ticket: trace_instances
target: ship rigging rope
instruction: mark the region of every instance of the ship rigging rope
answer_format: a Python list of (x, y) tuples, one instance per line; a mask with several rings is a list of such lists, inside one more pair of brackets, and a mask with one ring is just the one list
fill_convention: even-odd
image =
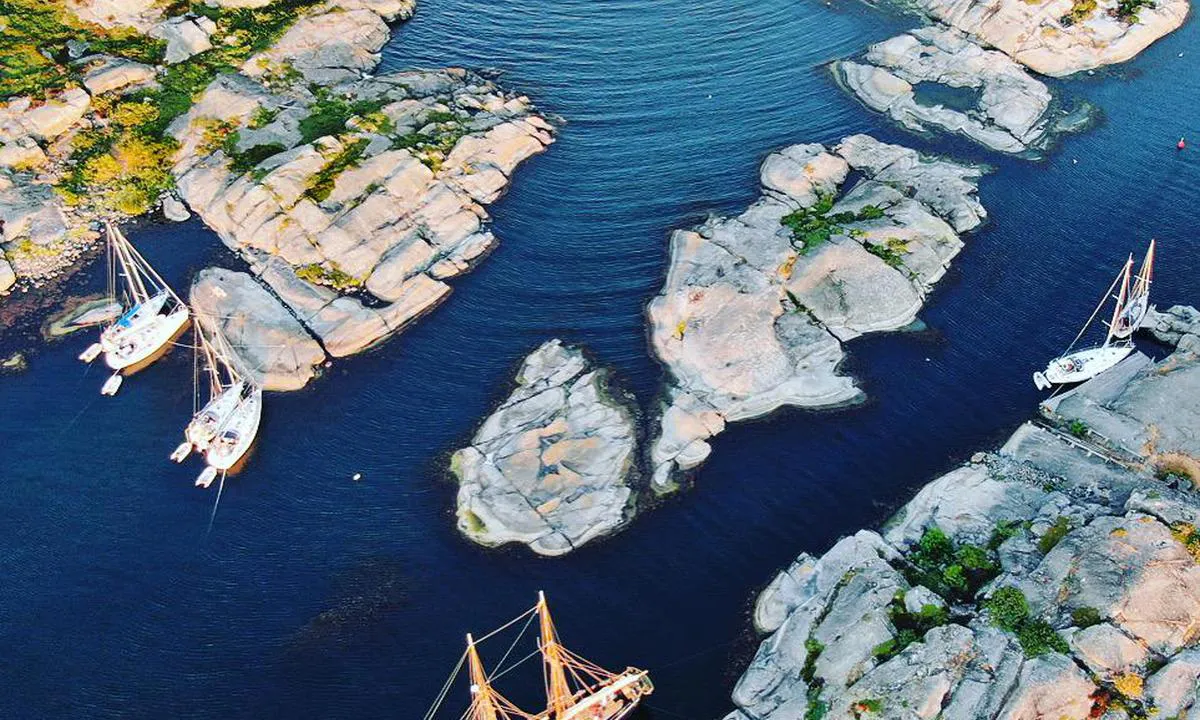
[(1083, 336), (1099, 314), (1101, 310), (1107, 302), (1113, 291), (1121, 280), (1124, 274), (1123, 272), (1117, 275), (1109, 289), (1105, 292), (1100, 303), (1096, 308), (1092, 315), (1062, 355), (1068, 355)]
[[(446, 681), (434, 702), (424, 716), (423, 720), (431, 720), (436, 714), (445, 700), (453, 683), (467, 658), (467, 651), (464, 651)], [(526, 632), (537, 610), (537, 605), (533, 607), (475, 641), (478, 644), (491, 638), (523, 620), (527, 621), (521, 632), (522, 636)], [(520, 639), (520, 634), (503, 658), (501, 664), (507, 659)], [(532, 655), (523, 659), (513, 666), (514, 668), (528, 659)], [(489, 680), (504, 674), (500, 673), (489, 676)], [(540, 648), (534, 652), (540, 652)]]

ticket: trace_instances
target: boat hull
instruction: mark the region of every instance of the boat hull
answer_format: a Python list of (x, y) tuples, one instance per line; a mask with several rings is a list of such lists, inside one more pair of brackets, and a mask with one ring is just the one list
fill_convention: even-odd
[(153, 362), (163, 355), (169, 347), (170, 343), (186, 330), (190, 315), (186, 307), (181, 307), (166, 315), (156, 315), (153, 319), (145, 321), (145, 327), (138, 328), (137, 342), (131, 345), (115, 345), (101, 342), (110, 346), (105, 349), (105, 361), (109, 368), (118, 371), (134, 372)]
[(653, 693), (653, 685), (644, 671), (629, 668), (605, 686), (597, 689), (588, 697), (582, 699), (563, 713), (561, 720), (622, 720), (631, 716), (645, 696)]
[(205, 455), (208, 465), (221, 471), (227, 471), (246, 455), (255, 440), (261, 419), (262, 399), (262, 389), (255, 389), (249, 397), (245, 398), (231, 414), (217, 436), (208, 446)]
[(1051, 361), (1044, 371), (1035, 374), (1035, 384), (1044, 389), (1053, 386), (1080, 383), (1091, 379), (1116, 365), (1132, 353), (1135, 348), (1131, 345), (1106, 345), (1069, 354)]
[(245, 387), (245, 382), (238, 382), (224, 390), (206, 404), (192, 419), (185, 430), (185, 437), (189, 443), (199, 451), (204, 451), (237, 408), (241, 393)]

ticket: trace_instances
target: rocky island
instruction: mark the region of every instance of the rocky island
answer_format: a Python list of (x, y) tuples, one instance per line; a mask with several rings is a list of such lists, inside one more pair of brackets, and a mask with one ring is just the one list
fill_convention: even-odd
[(455, 452), (450, 467), (459, 480), (457, 526), (471, 540), (489, 547), (519, 541), (542, 555), (561, 555), (620, 527), (631, 517), (635, 495), (629, 484), (635, 470), (636, 428), (632, 401), (613, 391), (606, 369), (594, 369), (582, 351), (552, 339), (529, 355), (518, 370), (514, 392), (484, 421), (468, 446)]
[(664, 287), (647, 307), (652, 347), (671, 377), (661, 415), (661, 431), (651, 450), (654, 490), (663, 493), (673, 488), (679, 473), (698, 466), (711, 451), (706, 440), (722, 431), (726, 423), (763, 416), (783, 406), (824, 407), (854, 402), (862, 395), (852, 379), (837, 372), (844, 353), (841, 343), (865, 333), (900, 329), (913, 323), (929, 291), (964, 244), (958, 235), (977, 227), (987, 216), (976, 195), (982, 168), (923, 156), (912, 150), (856, 134), (831, 149), (817, 144), (791, 146), (767, 157), (760, 171), (763, 197), (736, 218), (712, 218), (697, 229), (676, 231), (670, 241), (670, 263)]
[(917, 7), (931, 17), (967, 33), (983, 45), (999, 49), (1021, 64), (1042, 75), (1058, 77), (1130, 60), (1155, 41), (1180, 27), (1190, 11), (1186, 0), (993, 0), (918, 0)]
[[(99, 17), (126, 37), (142, 38), (157, 66), (114, 54), (67, 66), (64, 89), (43, 100), (18, 99), (0, 109), (9, 169), (0, 172), (0, 211), (8, 260), (0, 269), (3, 291), (21, 277), (32, 283), (68, 270), (94, 236), (97, 219), (142, 214), (157, 205), (177, 220), (189, 214), (177, 196), (246, 261), (250, 273), (206, 270), (190, 293), (202, 324), (222, 327), (268, 390), (301, 388), (325, 359), (359, 353), (398, 331), (443, 301), (452, 289), (446, 281), (468, 270), (497, 244), (483, 206), (500, 197), (517, 165), (553, 142), (553, 128), (534, 113), (530, 101), (464, 69), (371, 74), (389, 35), (388, 22), (411, 16), (413, 0), (332, 0), (258, 9), (215, 9), (208, 14), (153, 18), (157, 7), (80, 10), (72, 22)], [(70, 86), (75, 72), (82, 86)]]
[(726, 720), (778, 720), (800, 718), (939, 718), (946, 720), (1062, 718), (1184, 718), (1196, 707), (1200, 670), (1200, 459), (1200, 355), (1200, 313), (1181, 306), (1152, 320), (1152, 333), (1179, 346), (1173, 355), (1156, 363), (1140, 353), (1092, 381), (1043, 404), (1041, 420), (1024, 424), (997, 452), (979, 453), (967, 464), (928, 484), (878, 532), (866, 530), (844, 539), (819, 558), (804, 553), (759, 596), (754, 613), (755, 628), (768, 635), (732, 694), (737, 708)]
[[(942, 26), (929, 26), (871, 45), (860, 59), (834, 62), (831, 67), (840, 83), (868, 107), (887, 114), (907, 129), (920, 132), (933, 128), (962, 135), (995, 151), (1035, 156), (1048, 147), (1059, 134), (1083, 127), (1091, 114), (1086, 106), (1072, 112), (1060, 113), (1060, 104), (1046, 85), (1029, 74), (1022, 66), (1000, 51), (984, 49), (966, 37), (962, 32)], [(922, 102), (917, 91), (928, 86), (946, 87), (963, 95), (962, 108), (948, 102)]]

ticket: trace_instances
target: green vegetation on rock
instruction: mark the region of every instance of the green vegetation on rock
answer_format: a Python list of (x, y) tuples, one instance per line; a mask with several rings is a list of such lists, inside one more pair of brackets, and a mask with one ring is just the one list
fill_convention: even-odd
[[(103, 95), (92, 98), (92, 116), (106, 121), (77, 133), (64, 172), (56, 187), (69, 204), (102, 214), (138, 215), (151, 210), (160, 194), (174, 186), (169, 169), (177, 145), (165, 132), (170, 123), (189, 109), (197, 97), (219, 73), (234, 72), (248, 57), (272, 44), (296, 18), (299, 10), (316, 4), (316, 0), (282, 0), (267, 7), (251, 9), (218, 9), (198, 2), (168, 7), (170, 12), (192, 11), (215, 21), (214, 48), (162, 69), (158, 79), (159, 88), (141, 90), (116, 101)], [(143, 35), (132, 29), (107, 29), (81, 21), (59, 0), (0, 0), (0, 99), (23, 94), (38, 96), (80, 80), (82, 67), (69, 63), (66, 45), (70, 39), (88, 43), (88, 52), (108, 54), (150, 64), (162, 63), (166, 43)], [(212, 127), (214, 146), (226, 151), (240, 172), (255, 166), (279, 145), (256, 146), (238, 154), (234, 149), (237, 139), (234, 127)], [(267, 118), (261, 112), (251, 119), (262, 123)]]
[(946, 625), (949, 621), (949, 612), (943, 607), (932, 604), (926, 604), (917, 613), (910, 613), (905, 606), (905, 594), (899, 591), (893, 599), (889, 607), (889, 618), (897, 631), (894, 637), (876, 646), (872, 652), (873, 656), (883, 662), (897, 655), (914, 642), (922, 640), (928, 631), (936, 627)]
[(908, 252), (908, 248), (907, 243), (897, 238), (889, 238), (886, 244), (864, 243), (864, 248), (872, 254), (880, 258), (888, 265), (894, 268), (898, 268), (904, 265), (903, 255)]
[(1072, 613), (1071, 617), (1074, 625), (1082, 629), (1098, 624), (1103, 621), (1101, 614), (1095, 607), (1085, 607), (1076, 608)]
[(353, 116), (366, 116), (376, 112), (385, 104), (385, 100), (351, 100), (330, 95), (327, 91), (321, 90), (318, 94), (317, 100), (309, 108), (309, 115), (300, 121), (299, 126), (302, 142), (308, 143), (321, 137), (340, 134), (346, 130), (346, 124)]
[(999, 565), (994, 557), (994, 551), (969, 544), (956, 544), (939, 528), (934, 526), (927, 529), (917, 544), (908, 554), (904, 574), (911, 584), (925, 586), (943, 597), (956, 601), (970, 601), (981, 587), (999, 573)]
[(1030, 617), (1028, 603), (1023, 593), (1016, 587), (1007, 586), (997, 590), (985, 604), (993, 623), (1002, 629), (1015, 634), (1026, 656), (1035, 657), (1052, 652), (1067, 653), (1069, 648), (1065, 640), (1043, 619)]
[(883, 216), (883, 211), (874, 206), (865, 206), (856, 213), (846, 212), (829, 215), (835, 203), (835, 195), (826, 193), (818, 194), (817, 203), (807, 208), (801, 208), (781, 218), (780, 223), (788, 228), (792, 235), (792, 244), (801, 255), (806, 254), (827, 241), (836, 234), (845, 234), (847, 231), (844, 225), (852, 222), (875, 219)]
[(310, 179), (304, 195), (317, 202), (321, 202), (328, 198), (333, 189), (337, 177), (347, 169), (358, 164), (364, 152), (368, 142), (365, 138), (358, 138), (349, 141), (315, 174)]
[(84, 22), (69, 11), (61, 0), (0, 0), (0, 100), (20, 95), (42, 96), (48, 91), (60, 88), (79, 79), (79, 69), (69, 64), (66, 43), (74, 38), (89, 43), (89, 52), (114, 55), (149, 64), (161, 62), (166, 47), (163, 41), (144, 36), (129, 28), (111, 29)]
[(296, 268), (296, 275), (302, 279), (315, 284), (328, 286), (340, 291), (361, 287), (362, 281), (340, 269), (336, 263), (330, 262), (326, 264), (311, 263)]
[(1063, 516), (1059, 516), (1052, 525), (1038, 541), (1038, 548), (1044, 554), (1048, 553), (1072, 530), (1069, 518)]

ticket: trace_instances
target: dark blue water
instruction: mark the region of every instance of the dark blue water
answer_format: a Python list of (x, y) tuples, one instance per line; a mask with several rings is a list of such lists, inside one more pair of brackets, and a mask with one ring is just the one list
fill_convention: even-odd
[[(878, 522), (932, 476), (1003, 437), (1031, 413), (1036, 399), (1029, 373), (1069, 341), (1128, 252), (1160, 238), (1159, 302), (1197, 301), (1200, 158), (1200, 77), (1194, 21), (1128, 66), (1062, 85), (1105, 110), (1105, 121), (1039, 164), (988, 156), (963, 143), (938, 143), (895, 131), (836, 90), (822, 65), (905, 28), (909, 20), (854, 3), (798, 0), (523, 0), (426, 0), (385, 51), (386, 67), (462, 65), (505, 69), (502, 81), (568, 121), (554, 147), (522, 168), (509, 195), (493, 209), (501, 248), (431, 317), (374, 353), (339, 362), (309, 390), (270, 397), (260, 444), (246, 472), (228, 485), (211, 536), (205, 533), (213, 496), (190, 487), (198, 468), (166, 462), (191, 407), (190, 357), (180, 352), (127, 382), (115, 400), (97, 395), (104, 375), (73, 360), (91, 337), (76, 337), (35, 351), (29, 373), (0, 379), (0, 717), (420, 717), (458, 656), (465, 631), (487, 629), (530, 605), (538, 588), (549, 591), (566, 642), (604, 665), (650, 667), (659, 687), (643, 718), (714, 718), (728, 709), (728, 692), (756, 644), (747, 616), (755, 592), (800, 551), (820, 552), (842, 535)], [(835, 141), (858, 131), (996, 165), (981, 191), (993, 221), (973, 237), (924, 312), (930, 332), (855, 340), (849, 365), (872, 397), (867, 405), (839, 412), (787, 412), (728, 430), (691, 490), (647, 512), (622, 534), (564, 558), (541, 560), (521, 550), (483, 551), (456, 536), (446, 459), (506, 390), (517, 362), (552, 335), (587, 344), (650, 409), (663, 374), (648, 355), (641, 309), (662, 282), (667, 234), (709, 213), (737, 211), (756, 197), (757, 166), (769, 150), (792, 142)], [(195, 222), (132, 231), (133, 240), (177, 285), (212, 260), (235, 264)], [(1196, 151), (1173, 150), (1180, 135), (1196, 136)]]

